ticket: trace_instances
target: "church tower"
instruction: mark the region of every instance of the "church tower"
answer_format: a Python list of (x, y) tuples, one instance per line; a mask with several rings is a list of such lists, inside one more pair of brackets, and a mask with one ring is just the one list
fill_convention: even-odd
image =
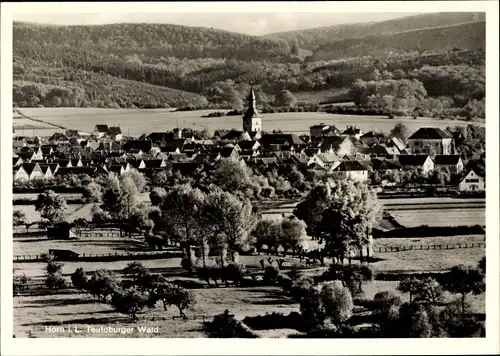
[(243, 118), (243, 130), (250, 134), (256, 132), (261, 132), (262, 128), (262, 120), (259, 116), (256, 106), (256, 102), (255, 95), (253, 88), (251, 88), (248, 98), (248, 108)]

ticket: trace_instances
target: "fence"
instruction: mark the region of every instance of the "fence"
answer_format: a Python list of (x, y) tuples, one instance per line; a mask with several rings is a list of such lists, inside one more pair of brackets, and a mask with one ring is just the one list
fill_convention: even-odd
[(383, 246), (374, 248), (374, 252), (382, 253), (391, 252), (395, 252), (416, 250), (420, 251), (421, 250), (445, 250), (452, 249), (475, 248), (479, 248), (486, 247), (486, 242), (477, 242), (475, 243), (470, 243), (448, 244), (444, 244), (422, 245), (412, 245), (390, 246)]
[[(114, 261), (134, 259), (145, 259), (172, 258), (179, 258), (183, 256), (181, 252), (163, 251), (147, 251), (149, 252), (133, 253), (118, 253), (118, 252), (106, 254), (89, 254), (83, 253), (80, 255), (73, 258), (63, 259), (57, 259), (63, 261), (110, 261)], [(14, 255), (14, 262), (41, 262), (45, 261), (44, 255)]]

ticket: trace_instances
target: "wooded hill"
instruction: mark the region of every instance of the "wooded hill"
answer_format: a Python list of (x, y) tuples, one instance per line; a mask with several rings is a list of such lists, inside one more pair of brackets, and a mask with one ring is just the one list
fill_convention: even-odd
[(301, 48), (307, 49), (313, 51), (317, 47), (332, 42), (369, 36), (385, 35), (421, 29), (454, 25), (472, 22), (485, 21), (485, 13), (445, 12), (447, 13), (438, 13), (424, 14), (404, 17), (386, 21), (336, 25), (332, 26), (276, 33), (265, 35), (265, 38), (277, 40), (283, 40), (287, 42), (291, 45), (295, 43)]
[(415, 50), (422, 52), (440, 50), (438, 51), (457, 49), (472, 49), (485, 48), (485, 22), (474, 22), (465, 24), (432, 28), (427, 29), (410, 31), (387, 35), (369, 36), (360, 38), (348, 39), (332, 42), (319, 46), (314, 52), (312, 56), (308, 57), (308, 61), (327, 60), (352, 57), (355, 57), (368, 54), (375, 57), (384, 56), (389, 52), (400, 53)]
[[(422, 83), (429, 97), (438, 98), (438, 102), (405, 104), (407, 111), (414, 107), (442, 107), (461, 108), (473, 99), (484, 104), (484, 40), (485, 34), (484, 21), (459, 25), (359, 38), (351, 38), (323, 45), (308, 60), (304, 61), (305, 50), (284, 40), (263, 38), (204, 28), (173, 25), (135, 24), (122, 24), (98, 26), (58, 26), (15, 23), (13, 36), (14, 105), (19, 106), (137, 107), (142, 108), (192, 106), (199, 107), (208, 106), (241, 109), (250, 83), (254, 84), (260, 104), (279, 106), (294, 105), (293, 94), (307, 93), (307, 100), (313, 102), (315, 93), (333, 103), (351, 99), (347, 94), (357, 79), (367, 82), (390, 80), (417, 80)], [(445, 23), (473, 18), (481, 20), (481, 16), (470, 14), (433, 14), (377, 23), (380, 31), (395, 31), (415, 26), (433, 25), (440, 19)], [(391, 94), (398, 104), (398, 93), (389, 94), (383, 105), (391, 102)], [(274, 97), (290, 97), (285, 104)]]

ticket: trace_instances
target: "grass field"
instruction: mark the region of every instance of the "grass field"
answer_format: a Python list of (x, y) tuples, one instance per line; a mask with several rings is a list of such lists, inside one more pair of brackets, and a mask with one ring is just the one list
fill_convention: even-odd
[[(91, 215), (90, 210), (92, 208), (92, 204), (69, 204), (66, 211), (69, 221), (78, 218), (84, 218), (89, 219)], [(12, 210), (18, 210), (22, 212), (26, 215), (26, 222), (35, 222), (41, 220), (40, 213), (35, 210), (35, 205), (15, 205)]]
[[(17, 337), (26, 337), (29, 331), (35, 337), (178, 337), (188, 338), (205, 337), (202, 322), (202, 315), (208, 320), (227, 309), (239, 319), (249, 316), (253, 316), (276, 312), (287, 314), (292, 311), (299, 312), (299, 305), (285, 296), (278, 287), (231, 288), (210, 288), (193, 290), (196, 303), (185, 312), (189, 319), (185, 321), (171, 318), (178, 315), (178, 310), (174, 307), (164, 311), (160, 303), (151, 311), (139, 315), (139, 320), (134, 323), (129, 322), (125, 316), (117, 313), (108, 305), (96, 302), (90, 295), (78, 293), (70, 294), (58, 294), (43, 296), (22, 296), (14, 298), (14, 332)], [(396, 290), (398, 283), (386, 281), (373, 281), (364, 286), (364, 296), (371, 299), (377, 292), (387, 290)], [(484, 313), (484, 295), (467, 298), (474, 312)], [(86, 327), (98, 327), (129, 328), (130, 332), (122, 334), (118, 332), (105, 333), (93, 332)], [(262, 331), (261, 337), (282, 337), (295, 331), (288, 329)], [(137, 330), (138, 326), (158, 327), (158, 333), (144, 334)], [(54, 332), (45, 329), (50, 326), (65, 328)], [(408, 295), (401, 295), (403, 301), (408, 301)], [(75, 333), (75, 326), (81, 332)], [(453, 298), (447, 294), (446, 299)], [(72, 311), (67, 311), (70, 305)]]
[(450, 244), (469, 243), (480, 243), (485, 241), (485, 235), (465, 235), (463, 236), (438, 236), (434, 237), (414, 238), (382, 238), (374, 240), (374, 247), (418, 245)]
[[(199, 130), (205, 128), (212, 132), (217, 129), (241, 129), (241, 118), (237, 116), (214, 118), (203, 118), (202, 116), (214, 111), (225, 111), (223, 110), (205, 110), (185, 112), (173, 112), (169, 109), (153, 109), (149, 110), (133, 109), (67, 108), (24, 108), (19, 110), (25, 115), (69, 128), (91, 131), (96, 124), (107, 124), (111, 126), (120, 126), (125, 135), (140, 135), (148, 132), (169, 130), (177, 127), (197, 129)], [(448, 126), (465, 125), (470, 124), (464, 121), (446, 120), (440, 120), (424, 118), (416, 120), (405, 118), (388, 119), (384, 117), (338, 115), (316, 112), (311, 113), (290, 113), (262, 114), (264, 130), (280, 129), (289, 132), (309, 132), (309, 126), (322, 122), (335, 124), (338, 128), (344, 128), (348, 125), (356, 125), (365, 131), (374, 130), (388, 132), (399, 122), (404, 123), (411, 133), (422, 126), (434, 126), (444, 128)]]
[(390, 212), (399, 223), (406, 227), (414, 227), (423, 225), (434, 226), (450, 226), (473, 225), (485, 225), (485, 219), (486, 209), (482, 208), (465, 208), (461, 209), (425, 209), (399, 210), (391, 210)]

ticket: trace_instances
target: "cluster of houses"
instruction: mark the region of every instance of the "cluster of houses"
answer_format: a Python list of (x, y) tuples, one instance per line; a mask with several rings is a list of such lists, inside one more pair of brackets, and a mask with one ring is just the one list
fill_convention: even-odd
[[(307, 169), (324, 172), (338, 179), (348, 178), (367, 182), (370, 169), (382, 172), (421, 169), (425, 174), (446, 166), (452, 173), (461, 174), (464, 169), (464, 165), (459, 155), (454, 154), (453, 138), (440, 128), (428, 127), (420, 128), (403, 142), (399, 139), (371, 131), (364, 134), (357, 126), (341, 130), (331, 125), (322, 124), (311, 126), (309, 135), (298, 135), (286, 133), (266, 133), (262, 131), (262, 122), (255, 105), (255, 96), (252, 89), (248, 99), (248, 110), (243, 117), (243, 130), (218, 130), (212, 139), (197, 140), (190, 131), (177, 129), (166, 132), (155, 132), (136, 138), (124, 137), (120, 128), (97, 125), (91, 134), (69, 129), (66, 133), (59, 132), (48, 138), (18, 138), (13, 141), (13, 166), (14, 180), (27, 181), (57, 176), (86, 174), (90, 176), (106, 173), (124, 174), (134, 168), (147, 174), (170, 167), (187, 175), (202, 166), (214, 166), (223, 158), (239, 159), (251, 167), (278, 167), (284, 165), (293, 165), (302, 170)], [(465, 191), (483, 191), (485, 186), (484, 179), (472, 170), (460, 181), (459, 189)]]

